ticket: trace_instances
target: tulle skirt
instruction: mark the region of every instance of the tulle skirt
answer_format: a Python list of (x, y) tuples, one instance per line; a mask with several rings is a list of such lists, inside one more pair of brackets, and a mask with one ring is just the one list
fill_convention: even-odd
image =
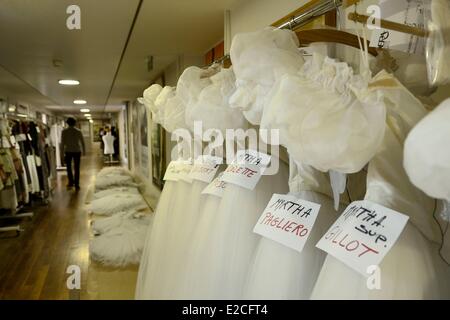
[(380, 264), (380, 275), (379, 289), (373, 289), (373, 283), (368, 287), (368, 279), (328, 254), (312, 294), (311, 299), (347, 299), (351, 300), (360, 299), (406, 299), (410, 300), (427, 299), (450, 299), (449, 284), (450, 275), (449, 269), (439, 257), (437, 245), (426, 239), (414, 225), (408, 223), (396, 243)]
[(273, 193), (286, 193), (288, 189), (288, 177), (287, 166), (281, 163), (278, 173), (272, 176), (263, 176), (254, 190), (248, 190), (235, 185), (228, 184), (217, 211), (217, 216), (210, 227), (211, 236), (205, 252), (210, 253), (204, 262), (209, 269), (206, 275), (207, 279), (204, 284), (202, 295), (198, 298), (207, 299), (241, 299), (243, 295), (243, 288), (250, 263), (260, 237), (252, 231), (254, 226), (265, 208)]
[(166, 181), (157, 206), (152, 226), (148, 228), (142, 256), (140, 264), (136, 288), (136, 299), (150, 299), (151, 289), (151, 284), (158, 276), (155, 272), (158, 266), (155, 262), (150, 260), (155, 257), (160, 256), (163, 252), (163, 247), (164, 239), (167, 234), (167, 226), (172, 211), (171, 209), (175, 204), (173, 200), (178, 182), (170, 181)]
[(189, 238), (192, 234), (191, 230), (196, 223), (195, 217), (199, 211), (195, 209), (200, 205), (200, 194), (206, 184), (202, 182), (195, 181), (191, 184), (184, 181), (179, 181), (170, 187), (166, 195), (165, 193), (166, 189), (170, 185), (166, 185), (158, 205), (156, 216), (152, 229), (146, 240), (146, 245), (140, 266), (136, 295), (136, 299), (170, 299), (175, 296), (179, 287), (178, 283), (182, 266), (185, 264), (183, 260), (185, 249), (189, 242)]
[(311, 293), (327, 253), (315, 247), (317, 243), (340, 214), (334, 210), (332, 200), (328, 197), (318, 193), (310, 191), (304, 191), (294, 194), (299, 198), (320, 204), (321, 206), (320, 210), (305, 246), (301, 253), (267, 238), (261, 238), (257, 247), (249, 273), (247, 283), (244, 290), (244, 299), (266, 299), (270, 300), (285, 299), (309, 299)]
[(200, 194), (207, 185), (207, 183), (200, 181), (193, 181), (191, 186), (185, 192), (185, 198), (184, 205), (177, 205), (174, 212), (172, 228), (170, 232), (173, 236), (169, 240), (165, 249), (167, 262), (165, 267), (160, 275), (163, 278), (164, 282), (158, 291), (158, 297), (162, 299), (179, 299), (181, 296), (182, 284), (186, 274), (186, 262), (188, 258), (187, 253), (192, 242), (194, 231), (198, 223), (200, 216), (200, 209), (203, 205), (204, 198)]
[(200, 209), (200, 215), (199, 220), (193, 231), (193, 237), (189, 245), (187, 252), (187, 258), (185, 264), (185, 272), (184, 277), (180, 282), (180, 286), (179, 295), (175, 298), (184, 299), (203, 299), (208, 296), (210, 289), (210, 274), (211, 266), (209, 262), (213, 252), (209, 251), (214, 249), (209, 245), (214, 234), (212, 229), (218, 216), (217, 211), (222, 198), (211, 195), (201, 195), (202, 198), (205, 198), (203, 205)]

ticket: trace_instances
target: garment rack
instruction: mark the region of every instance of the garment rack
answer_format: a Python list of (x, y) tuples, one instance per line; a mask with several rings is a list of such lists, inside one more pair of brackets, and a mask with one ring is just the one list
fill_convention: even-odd
[[(272, 24), (272, 26), (282, 29), (288, 29), (293, 30), (307, 24), (317, 18), (332, 12), (341, 7), (346, 8), (358, 4), (362, 0), (312, 0), (293, 12)], [(358, 42), (355, 35), (341, 31), (332, 29), (316, 29), (320, 31), (314, 32), (312, 30), (303, 30), (296, 33), (304, 44), (326, 40), (328, 38), (333, 39), (333, 41), (353, 46), (355, 47)], [(379, 25), (383, 28), (422, 37), (428, 37), (427, 30), (398, 23), (382, 19), (378, 19)], [(360, 23), (367, 23), (369, 16), (356, 13), (351, 11), (348, 15), (349, 20)], [(230, 59), (229, 53), (207, 65), (209, 67), (215, 64), (222, 64)], [(377, 48), (369, 48), (369, 52), (373, 55), (377, 55)], [(307, 32), (313, 32), (310, 36)], [(305, 40), (301, 39), (305, 36)]]
[[(342, 6), (347, 7), (359, 2), (360, 0), (313, 0), (281, 19), (272, 24), (272, 26), (282, 29), (288, 29), (293, 30), (302, 26), (303, 26), (317, 18), (332, 12)], [(336, 33), (341, 33), (340, 42), (346, 44), (354, 46), (358, 43), (356, 38), (357, 37), (348, 33), (345, 33), (345, 37), (342, 36), (345, 32), (337, 30), (323, 29), (322, 36), (326, 36), (325, 33), (334, 31), (334, 38)], [(225, 62), (230, 60), (230, 55), (228, 54), (205, 66), (209, 67), (215, 64), (222, 64)], [(323, 39), (313, 40), (313, 39), (309, 39), (304, 43), (309, 43), (316, 42)], [(372, 55), (376, 55), (375, 51), (371, 51)], [(352, 35), (354, 38), (349, 40)]]
[[(33, 212), (16, 213), (23, 209), (23, 206), (20, 206), (14, 210), (12, 214), (4, 215), (0, 215), (0, 220), (13, 219), (29, 218), (30, 219), (34, 216)], [(19, 226), (21, 225), (12, 225), (14, 226), (0, 227), (0, 232), (8, 232), (15, 231), (18, 236), (20, 232), (25, 231)], [(2, 118), (6, 120), (11, 119), (20, 121), (24, 121), (26, 119), (10, 114), (2, 114)]]

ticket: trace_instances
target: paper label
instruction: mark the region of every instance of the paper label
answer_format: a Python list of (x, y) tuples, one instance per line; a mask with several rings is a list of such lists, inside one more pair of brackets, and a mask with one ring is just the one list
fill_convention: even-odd
[(232, 163), (228, 166), (223, 175), (222, 180), (228, 183), (234, 184), (250, 190), (253, 190), (267, 167), (269, 165), (271, 156), (263, 153), (252, 150), (244, 150), (238, 152), (236, 157)]
[(26, 141), (27, 139), (26, 135), (24, 134), (20, 134), (16, 136), (16, 140), (20, 142), (21, 141)]
[(31, 141), (32, 141), (32, 139), (30, 135), (31, 134), (27, 134), (28, 139)]
[(202, 192), (202, 194), (206, 194), (215, 196), (221, 198), (223, 198), (222, 197), (227, 186), (226, 182), (221, 180), (222, 174), (221, 175), (213, 180)]
[(36, 128), (37, 133), (40, 133), (40, 129), (41, 128), (37, 127)]
[(349, 205), (344, 212), (321, 239), (316, 246), (335, 257), (350, 267), (364, 275), (369, 277), (368, 267), (379, 264), (395, 243), (405, 226), (409, 217), (405, 215), (367, 200), (353, 202)]
[[(389, 0), (380, 1), (380, 9), (383, 19), (423, 29), (426, 29), (425, 24), (425, 12), (430, 10), (430, 5), (423, 0), (410, 1), (412, 0), (397, 0), (393, 1)], [(425, 55), (426, 38), (412, 35), (396, 31), (381, 28), (373, 30), (371, 37), (370, 47), (374, 47), (390, 49), (406, 52), (410, 54)]]
[(181, 180), (188, 183), (192, 183), (192, 179), (190, 177), (190, 173), (192, 170), (193, 164), (189, 161), (182, 161), (180, 165), (179, 163), (179, 169), (178, 174), (179, 180)]
[(182, 164), (178, 161), (171, 161), (167, 167), (165, 173), (163, 180), (166, 181), (178, 181), (179, 179), (179, 173)]
[(274, 194), (254, 228), (254, 232), (284, 245), (299, 252), (302, 251), (317, 217), (320, 209), (320, 205), (315, 203), (300, 199), (291, 195), (286, 195)]
[(190, 178), (194, 180), (198, 180), (203, 182), (210, 183), (214, 178), (216, 174), (222, 160), (221, 158), (214, 157), (206, 158), (202, 157), (196, 160), (189, 175)]
[(16, 141), (15, 136), (10, 136), (10, 140), (12, 144), (12, 145), (16, 145)]

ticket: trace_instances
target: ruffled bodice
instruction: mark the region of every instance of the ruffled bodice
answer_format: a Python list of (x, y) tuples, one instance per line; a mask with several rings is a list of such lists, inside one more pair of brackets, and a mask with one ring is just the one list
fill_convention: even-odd
[(176, 94), (182, 102), (188, 108), (197, 102), (201, 91), (206, 87), (211, 84), (211, 80), (205, 76), (206, 70), (195, 66), (192, 66), (185, 69), (178, 79), (176, 90)]
[(280, 132), (280, 142), (287, 147), (289, 153), (296, 161), (309, 165), (324, 172), (332, 170), (348, 173), (358, 172), (365, 166), (375, 153), (382, 140), (385, 126), (385, 107), (380, 94), (368, 91), (368, 80), (361, 76), (353, 74), (353, 70), (345, 63), (341, 63), (315, 53), (312, 59), (305, 63), (300, 72), (295, 75), (286, 74), (277, 82), (268, 97), (261, 123), (262, 128), (278, 128)]
[(450, 103), (450, 99), (447, 99), (418, 123), (410, 132), (405, 142), (404, 157), (404, 167), (412, 183), (430, 196), (436, 198), (450, 201)]
[(230, 54), (236, 76), (236, 90), (230, 98), (230, 105), (234, 108), (238, 108), (243, 110), (244, 115), (251, 124), (259, 124), (261, 119), (262, 114), (267, 95), (274, 83), (284, 74), (294, 74), (300, 69), (303, 64), (303, 59), (298, 50), (299, 42), (294, 32), (287, 30), (282, 30), (274, 28), (266, 28), (256, 32), (238, 34), (234, 38), (231, 45)]
[(228, 99), (235, 89), (235, 78), (232, 68), (228, 69), (222, 69), (217, 73), (209, 78), (210, 84), (203, 88), (200, 92), (197, 101), (186, 108), (186, 122), (189, 128), (193, 131), (194, 121), (202, 121), (203, 130), (214, 129), (221, 130), (225, 137), (225, 129), (246, 129), (247, 123), (241, 112), (229, 107)]
[(151, 112), (153, 121), (157, 123), (160, 123), (161, 119), (160, 120), (161, 115), (158, 108), (156, 107), (155, 102), (157, 98), (161, 92), (163, 88), (158, 84), (153, 84), (143, 92), (142, 104), (143, 103), (147, 109), (147, 110)]

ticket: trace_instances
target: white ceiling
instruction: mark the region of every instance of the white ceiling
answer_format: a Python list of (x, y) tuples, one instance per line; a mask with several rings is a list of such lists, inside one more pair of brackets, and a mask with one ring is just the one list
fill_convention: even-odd
[[(140, 0), (1, 0), (0, 5), (0, 94), (15, 100), (64, 114), (79, 114), (80, 107), (73, 104), (73, 99), (86, 99), (93, 114), (104, 112), (118, 111), (125, 100), (132, 100), (141, 95), (142, 91), (149, 85), (151, 80), (180, 55), (201, 55), (223, 38), (223, 11), (233, 5), (237, 0), (212, 1), (208, 0), (143, 0), (119, 70), (117, 70)], [(68, 30), (66, 26), (67, 13), (65, 8), (75, 3), (81, 7), (81, 30)], [(74, 78), (80, 81), (81, 85), (74, 87), (60, 86), (57, 81), (63, 78)], [(154, 55), (154, 69), (148, 73), (146, 59), (150, 55)], [(62, 67), (54, 67), (53, 62), (54, 58), (62, 61)], [(116, 70), (117, 77), (112, 88)]]
[[(153, 0), (145, 0), (139, 13), (137, 21), (113, 90), (110, 102), (117, 103), (126, 98), (140, 96), (142, 92), (158, 74), (180, 55), (191, 56), (198, 56), (203, 55), (223, 38), (224, 26), (224, 11), (232, 6), (238, 0), (171, 0), (167, 1)], [(146, 59), (149, 55), (154, 56), (154, 68), (152, 72), (147, 72)]]

